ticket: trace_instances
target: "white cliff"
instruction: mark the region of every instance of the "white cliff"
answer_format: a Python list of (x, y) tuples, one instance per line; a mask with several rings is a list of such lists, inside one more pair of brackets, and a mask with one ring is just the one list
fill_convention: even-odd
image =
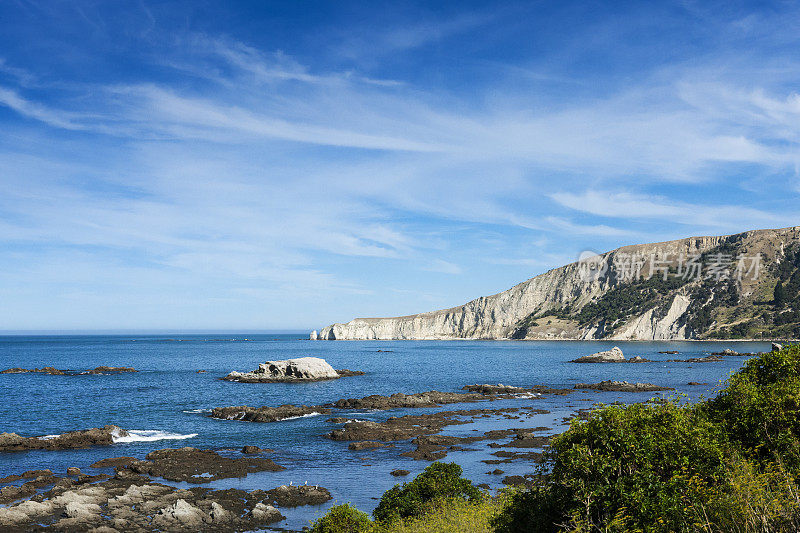
[[(392, 340), (461, 339), (510, 339), (521, 321), (546, 311), (569, 307), (574, 312), (613, 288), (625, 283), (617, 259), (633, 254), (647, 258), (654, 254), (689, 255), (705, 252), (732, 240), (741, 244), (744, 250), (766, 249), (768, 256), (776, 240), (782, 243), (800, 240), (800, 227), (777, 230), (755, 230), (732, 236), (693, 237), (667, 242), (626, 246), (598, 256), (592, 261), (596, 270), (587, 270), (587, 262), (576, 262), (546, 272), (500, 293), (475, 299), (463, 305), (442, 310), (392, 318), (358, 318), (346, 323), (337, 323), (324, 328), (315, 336), (320, 340)], [(690, 337), (683, 318), (692, 301), (687, 294), (675, 294), (667, 309), (653, 308), (631, 318), (623, 325), (606, 334), (600, 325), (580, 326), (575, 322), (553, 318), (544, 326), (527, 330), (524, 339), (577, 339), (608, 338), (624, 340), (653, 340), (684, 339)], [(651, 266), (648, 261), (643, 268), (645, 272)]]

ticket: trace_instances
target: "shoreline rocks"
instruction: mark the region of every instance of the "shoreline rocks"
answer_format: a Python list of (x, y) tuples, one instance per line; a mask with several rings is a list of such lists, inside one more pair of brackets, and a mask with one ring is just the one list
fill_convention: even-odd
[(92, 479), (79, 483), (70, 478), (51, 478), (57, 482), (52, 488), (40, 494), (29, 495), (31, 487), (25, 487), (25, 500), (0, 508), (0, 530), (12, 532), (37, 531), (47, 529), (69, 532), (88, 531), (140, 531), (144, 532), (169, 531), (181, 532), (208, 531), (243, 531), (260, 530), (285, 518), (274, 504), (286, 507), (301, 505), (315, 505), (330, 500), (330, 493), (322, 487), (279, 487), (270, 491), (256, 490), (248, 492), (238, 489), (213, 490), (209, 488), (177, 488), (152, 481), (146, 478), (130, 479), (117, 477), (94, 483)]
[(339, 373), (323, 359), (312, 357), (305, 357), (295, 359), (271, 361), (260, 364), (256, 370), (249, 372), (231, 372), (222, 380), (244, 383), (280, 383), (309, 382), (337, 379), (344, 375), (349, 376), (358, 375), (357, 371), (343, 370), (343, 374)]
[(614, 392), (645, 392), (664, 391), (675, 390), (675, 388), (658, 386), (650, 383), (630, 383), (626, 381), (617, 381), (608, 380), (592, 384), (580, 383), (575, 385), (573, 389), (579, 389)]
[(96, 445), (112, 445), (117, 438), (129, 435), (125, 430), (113, 425), (108, 425), (101, 428), (96, 428), (67, 432), (59, 435), (30, 437), (24, 437), (14, 433), (0, 433), (0, 452), (11, 452), (33, 450), (59, 450), (81, 448), (86, 448)]

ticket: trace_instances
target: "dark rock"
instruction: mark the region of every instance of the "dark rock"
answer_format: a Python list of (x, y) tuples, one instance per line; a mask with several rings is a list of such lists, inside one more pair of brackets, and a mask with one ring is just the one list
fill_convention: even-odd
[(662, 354), (679, 354), (680, 352), (676, 350), (667, 350), (665, 351), (660, 351), (657, 353)]
[(172, 481), (183, 481), (193, 483), (204, 483), (221, 479), (237, 477), (244, 477), (248, 474), (256, 472), (267, 471), (275, 472), (285, 469), (266, 458), (252, 458), (248, 457), (232, 458), (224, 457), (211, 450), (201, 450), (189, 447), (177, 449), (165, 449), (154, 451), (147, 455), (145, 461), (134, 461), (124, 468), (135, 474), (159, 477)]
[(626, 381), (615, 381), (607, 380), (599, 383), (591, 384), (579, 383), (574, 386), (575, 389), (584, 389), (602, 391), (625, 392), (642, 392), (661, 391), (674, 390), (674, 388), (658, 386), (650, 383), (630, 383)]
[(385, 443), (373, 441), (361, 441), (359, 442), (353, 442), (349, 444), (348, 449), (354, 451), (358, 451), (377, 448), (388, 446)]
[(213, 409), (210, 417), (227, 420), (238, 420), (256, 422), (274, 422), (306, 416), (318, 414), (331, 414), (331, 409), (317, 406), (298, 406), (287, 404), (277, 407), (261, 407), (257, 408), (246, 406), (224, 407)]
[(341, 377), (347, 377), (365, 375), (365, 372), (346, 369), (337, 369), (336, 372)]
[(477, 384), (475, 385), (468, 385), (463, 387), (462, 389), (470, 392), (477, 392), (485, 395), (490, 394), (494, 395), (499, 394), (513, 394), (526, 392), (526, 388), (511, 386), (500, 384), (495, 385), (487, 384)]
[(700, 382), (688, 382), (687, 385), (692, 386), (708, 385), (708, 383)]
[(487, 473), (487, 474), (496, 475), (500, 475), (504, 474), (504, 471), (500, 469), (495, 469), (495, 470), (488, 472)]
[(133, 457), (119, 457), (115, 458), (108, 458), (97, 461), (89, 466), (95, 468), (107, 468), (109, 467), (114, 468), (119, 467), (123, 467), (127, 466), (133, 462), (138, 461), (138, 459)]
[(131, 367), (117, 367), (103, 366), (99, 366), (91, 370), (84, 372), (87, 374), (99, 374), (122, 373), (131, 373), (138, 371)]
[(67, 371), (58, 369), (51, 367), (45, 367), (41, 368), (28, 369), (20, 368), (10, 368), (6, 370), (1, 371), (0, 374), (32, 373), (42, 373), (52, 375), (66, 375)]
[(264, 501), (269, 501), (280, 507), (295, 507), (309, 505), (319, 505), (332, 499), (330, 492), (324, 487), (306, 485), (294, 486), (289, 486), (283, 485), (274, 489), (264, 492)]
[(397, 469), (390, 472), (391, 475), (397, 477), (401, 477), (406, 476), (410, 474), (410, 471), (401, 469)]
[(81, 472), (80, 468), (76, 467), (71, 467), (67, 468), (67, 475), (70, 476), (80, 476)]
[(109, 425), (102, 428), (95, 428), (64, 433), (53, 437), (23, 437), (14, 433), (0, 433), (0, 452), (35, 450), (58, 450), (78, 448), (85, 448), (95, 445), (108, 445), (113, 444), (114, 438), (127, 435), (126, 431), (116, 426)]
[(244, 454), (255, 454), (262, 453), (263, 450), (257, 446), (250, 445), (246, 445), (241, 449), (241, 453)]
[(18, 481), (24, 479), (28, 479), (40, 477), (45, 476), (52, 476), (53, 474), (51, 470), (47, 469), (41, 470), (31, 470), (27, 471), (22, 474), (14, 475), (9, 475), (0, 479), (0, 483), (8, 483)]
[(433, 407), (444, 404), (481, 401), (485, 399), (484, 394), (468, 393), (451, 393), (435, 391), (409, 394), (397, 393), (390, 396), (373, 395), (362, 398), (340, 399), (329, 406), (342, 409), (385, 409), (402, 408)]
[(507, 476), (503, 478), (502, 483), (505, 485), (516, 486), (531, 487), (534, 485), (532, 481), (522, 476), (516, 475), (512, 476)]
[(699, 357), (684, 359), (670, 359), (665, 362), (676, 362), (699, 363), (708, 363), (719, 362), (723, 361), (723, 358), (717, 355), (708, 355), (710, 356)]

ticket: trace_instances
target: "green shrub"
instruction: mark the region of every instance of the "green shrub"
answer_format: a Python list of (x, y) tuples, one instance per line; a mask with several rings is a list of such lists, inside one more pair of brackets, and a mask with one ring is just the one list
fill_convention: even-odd
[(800, 530), (800, 500), (796, 483), (800, 475), (800, 347), (793, 346), (778, 352), (767, 353), (748, 361), (715, 398), (690, 408), (673, 402), (604, 407), (591, 413), (587, 421), (574, 420), (569, 430), (554, 439), (551, 451), (552, 470), (537, 488), (516, 494), (506, 509), (493, 520), (498, 532), (615, 531), (794, 532)]
[(461, 467), (454, 463), (447, 463), (435, 462), (430, 465), (412, 481), (401, 485), (396, 485), (384, 493), (377, 507), (373, 512), (373, 516), (379, 521), (390, 522), (398, 519), (423, 515), (434, 501), (445, 499), (461, 499), (475, 502), (481, 498), (481, 492), (468, 480), (461, 478), (462, 471)]
[(373, 531), (373, 523), (367, 514), (359, 510), (347, 502), (346, 504), (337, 505), (329, 509), (328, 513), (313, 523), (310, 531), (313, 533), (368, 533)]
[(792, 346), (778, 352), (766, 353), (745, 363), (744, 367), (729, 378), (727, 387), (713, 399), (697, 408), (719, 422), (732, 440), (738, 443), (746, 454), (757, 459), (764, 464), (776, 461), (784, 465), (796, 478), (800, 478), (800, 388), (800, 346)]
[(689, 504), (706, 489), (722, 482), (726, 472), (726, 458), (732, 454), (720, 430), (706, 420), (674, 402), (605, 407), (594, 411), (586, 421), (574, 420), (569, 430), (553, 440), (551, 453), (554, 460), (547, 482), (538, 488), (520, 494), (495, 523), (499, 532), (557, 531), (559, 525), (570, 524), (573, 529), (589, 531), (601, 526), (610, 531), (681, 531), (690, 529), (696, 521), (695, 513)]

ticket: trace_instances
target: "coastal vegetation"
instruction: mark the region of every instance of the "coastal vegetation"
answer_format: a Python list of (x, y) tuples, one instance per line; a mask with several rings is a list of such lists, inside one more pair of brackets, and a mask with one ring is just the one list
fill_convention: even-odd
[(630, 405), (607, 405), (594, 410), (586, 417), (573, 419), (568, 430), (554, 439), (531, 488), (506, 490), (494, 497), (480, 492), (461, 476), (460, 467), (435, 462), (412, 482), (396, 486), (385, 493), (372, 518), (348, 505), (337, 506), (312, 526), (312, 531), (324, 533), (492, 531), (502, 533), (575, 531), (632, 532), (788, 532), (800, 529), (800, 346), (792, 346), (750, 359), (739, 372), (732, 375), (714, 398), (693, 404), (680, 397)]

